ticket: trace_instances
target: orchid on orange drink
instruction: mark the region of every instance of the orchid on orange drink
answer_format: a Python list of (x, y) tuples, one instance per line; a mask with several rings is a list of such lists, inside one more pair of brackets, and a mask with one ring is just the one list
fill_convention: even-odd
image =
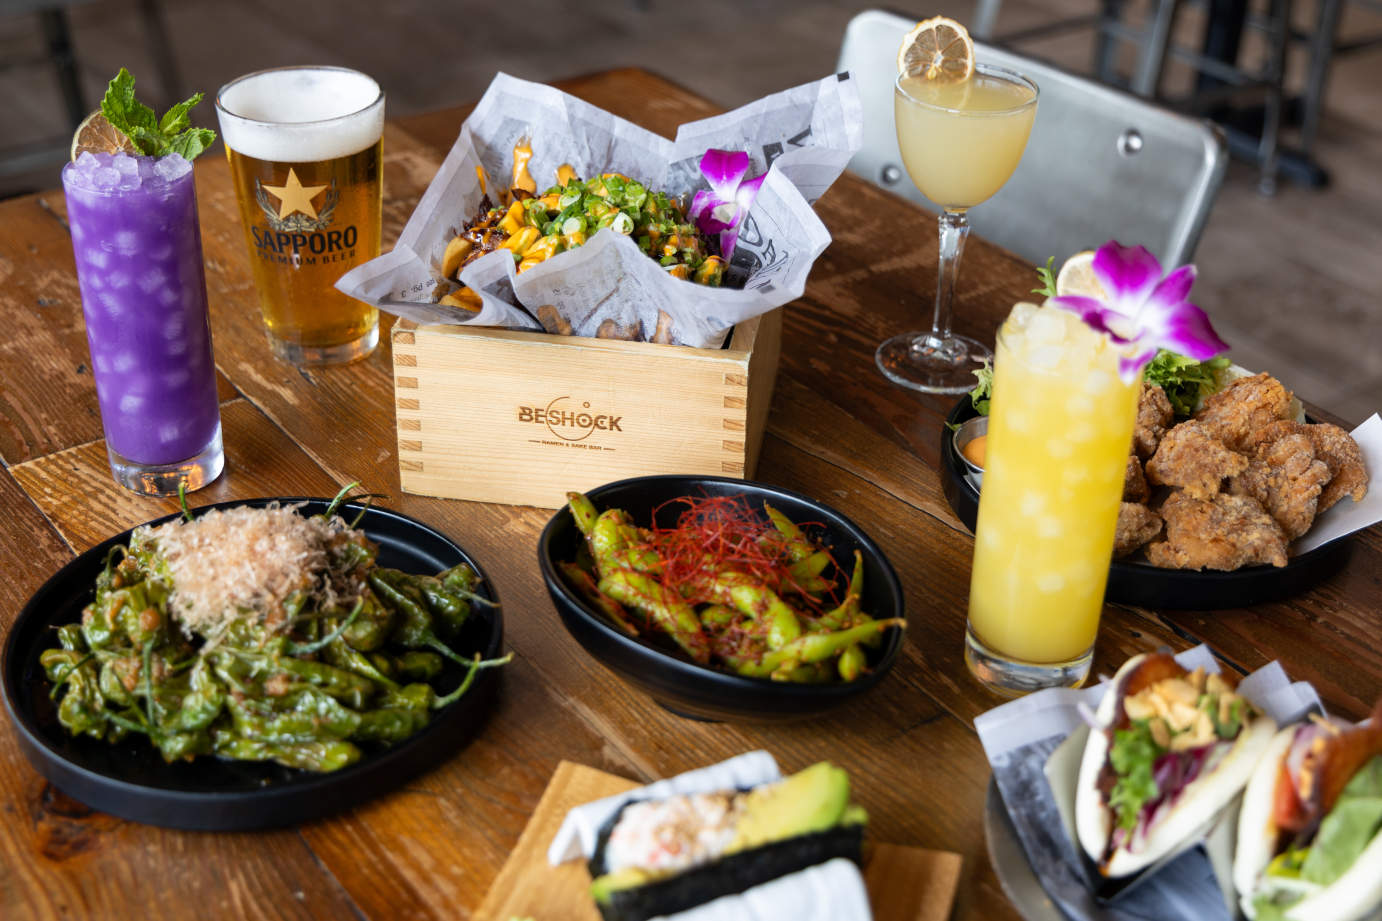
[(1186, 300), (1197, 273), (1194, 265), (1181, 266), (1163, 277), (1160, 262), (1143, 246), (1125, 247), (1113, 240), (1097, 250), (1091, 267), (1106, 297), (1059, 295), (1048, 301), (1054, 306), (1077, 313), (1090, 328), (1103, 333), (1128, 352), (1120, 360), (1120, 372), (1125, 380), (1137, 374), (1164, 348), (1200, 361), (1208, 360), (1228, 350), (1228, 346), (1213, 329), (1203, 310)]

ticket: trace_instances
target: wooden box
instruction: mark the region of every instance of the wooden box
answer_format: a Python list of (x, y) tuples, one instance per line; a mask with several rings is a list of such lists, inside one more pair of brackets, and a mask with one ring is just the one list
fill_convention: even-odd
[(489, 328), (396, 325), (392, 334), (400, 476), (404, 492), (433, 496), (554, 508), (565, 504), (565, 493), (628, 477), (653, 474), (709, 474), (742, 477), (751, 476), (759, 453), (779, 357), (782, 313), (779, 309), (737, 325), (724, 349), (699, 349), (650, 343), (560, 336)]

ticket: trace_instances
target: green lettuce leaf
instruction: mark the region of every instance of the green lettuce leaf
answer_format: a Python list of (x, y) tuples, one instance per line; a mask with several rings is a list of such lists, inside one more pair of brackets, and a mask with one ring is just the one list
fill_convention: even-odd
[(1046, 266), (1037, 268), (1037, 273), (1041, 282), (1039, 287), (1031, 289), (1031, 293), (1041, 295), (1045, 297), (1053, 297), (1057, 295), (1056, 286), (1056, 274), (1054, 270), (1054, 256), (1048, 258)]
[(976, 386), (970, 393), (972, 403), (977, 413), (981, 415), (989, 414), (993, 382), (993, 369), (991, 360), (986, 359), (982, 367), (973, 372), (978, 382)]
[(1110, 759), (1118, 779), (1109, 795), (1109, 806), (1115, 812), (1115, 825), (1131, 832), (1135, 829), (1141, 812), (1145, 804), (1157, 795), (1158, 789), (1153, 773), (1154, 762), (1162, 750), (1153, 740), (1147, 720), (1135, 720), (1128, 729), (1115, 731), (1113, 744), (1110, 749)]
[(1286, 921), (1285, 911), (1301, 898), (1295, 897), (1283, 901), (1280, 897), (1281, 893), (1259, 895), (1253, 898), (1253, 902), (1257, 921)]
[(1214, 372), (1229, 366), (1230, 362), (1227, 358), (1219, 357), (1202, 362), (1163, 349), (1144, 369), (1143, 377), (1144, 383), (1162, 386), (1177, 416), (1189, 416), (1200, 398), (1213, 392), (1217, 386)]
[(1270, 861), (1254, 893), (1252, 899), (1258, 921), (1285, 921), (1285, 913), (1319, 887), (1302, 880), (1301, 867), (1309, 852), (1308, 848), (1289, 847)]
[(1324, 886), (1332, 883), (1344, 874), (1382, 828), (1382, 755), (1378, 755), (1365, 764), (1347, 784), (1331, 811), (1324, 818), (1301, 868), (1301, 878)]

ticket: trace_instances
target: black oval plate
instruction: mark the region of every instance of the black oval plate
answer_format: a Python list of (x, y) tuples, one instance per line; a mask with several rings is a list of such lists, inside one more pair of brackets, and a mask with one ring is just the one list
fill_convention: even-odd
[[(1290, 559), (1284, 568), (1256, 565), (1229, 572), (1162, 569), (1144, 562), (1113, 560), (1106, 592), (1106, 601), (1157, 608), (1207, 610), (1238, 608), (1279, 600), (1303, 592), (1341, 569), (1351, 554), (1351, 540), (1337, 540)], [(947, 426), (941, 429), (942, 487), (950, 506), (962, 523), (973, 533), (977, 516), (979, 492), (965, 475), (963, 463), (953, 444), (950, 427), (977, 415), (967, 394), (960, 400), (947, 416)]]
[[(870, 672), (849, 683), (802, 684), (747, 677), (698, 664), (643, 637), (629, 637), (592, 610), (566, 582), (556, 563), (574, 559), (583, 539), (569, 511), (563, 507), (554, 514), (539, 538), (538, 557), (545, 584), (565, 627), (587, 652), (628, 683), (648, 693), (659, 704), (678, 715), (704, 720), (771, 722), (810, 718), (869, 691), (882, 680), (895, 662), (903, 642), (903, 630), (891, 629), (884, 634), (882, 648), (870, 655)], [(640, 524), (654, 520), (655, 511), (662, 507), (660, 524), (670, 527), (681, 510), (665, 503), (682, 496), (741, 496), (756, 504), (767, 501), (800, 525), (815, 540), (831, 548), (838, 560), (851, 560), (854, 550), (861, 550), (865, 569), (862, 608), (878, 619), (905, 616), (905, 599), (898, 577), (883, 552), (863, 530), (843, 514), (803, 494), (779, 487), (726, 477), (665, 475), (630, 478), (590, 489), (585, 493), (598, 509), (622, 507)]]
[[(116, 745), (87, 737), (73, 738), (56, 720), (56, 703), (48, 698), (51, 687), (38, 662), (41, 651), (57, 644), (52, 627), (77, 621), (94, 594), (94, 582), (112, 545), (129, 540), (129, 530), (81, 553), (46, 582), (23, 608), (7, 636), (0, 662), (4, 706), (16, 726), (21, 748), (37, 770), (64, 793), (98, 810), (146, 824), (197, 830), (242, 830), (296, 824), (352, 807), (394, 788), (453, 753), (477, 733), (492, 710), (502, 669), (482, 670), (464, 697), (435, 714), (428, 727), (392, 749), (368, 750), (358, 763), (330, 774), (318, 774), (267, 763), (226, 761), (207, 756), (168, 765), (145, 739), (131, 737)], [(379, 565), (428, 575), (465, 561), (482, 577), (476, 592), (496, 605), (477, 605), (455, 646), (465, 655), (478, 651), (487, 659), (501, 654), (502, 620), (493, 586), (475, 560), (443, 534), (400, 513), (370, 507), (359, 525), (379, 547)], [(206, 508), (302, 503), (309, 514), (324, 511), (330, 502), (317, 498), (266, 498), (222, 503)], [(450, 665), (437, 680), (441, 689), (453, 689), (462, 677), (460, 666)], [(358, 507), (342, 510), (349, 521)]]

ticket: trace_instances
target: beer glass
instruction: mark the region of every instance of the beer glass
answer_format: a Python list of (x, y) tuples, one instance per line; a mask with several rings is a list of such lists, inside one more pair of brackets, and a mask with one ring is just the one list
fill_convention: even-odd
[(374, 79), (347, 68), (308, 66), (272, 69), (246, 75), (220, 88), (216, 104), (270, 346), (276, 354), (298, 366), (348, 362), (370, 355), (378, 341), (377, 309), (336, 291), (333, 284), (344, 272), (379, 255), (381, 228), (381, 183), (384, 94)]

